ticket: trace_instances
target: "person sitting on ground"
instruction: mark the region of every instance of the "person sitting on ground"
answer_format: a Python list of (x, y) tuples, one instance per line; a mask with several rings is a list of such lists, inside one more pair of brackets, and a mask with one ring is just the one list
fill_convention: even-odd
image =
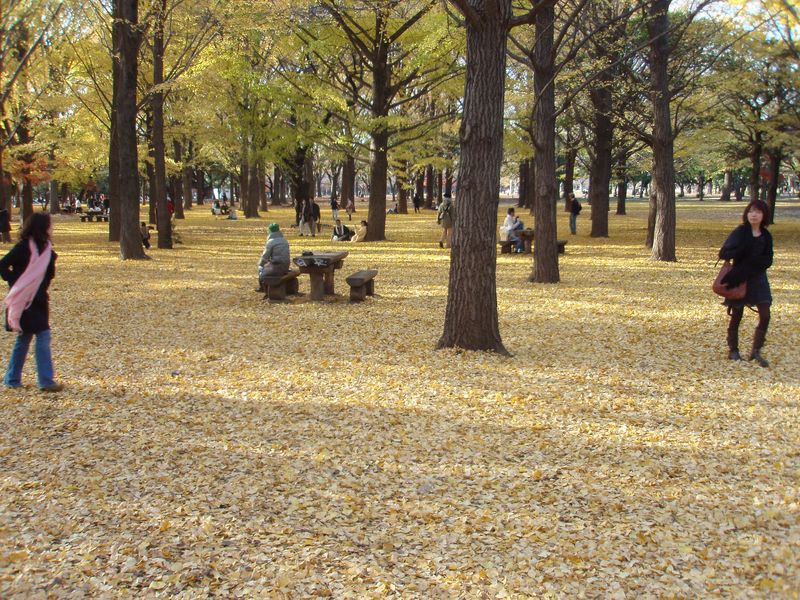
[(280, 230), (278, 223), (271, 223), (268, 227), (269, 234), (258, 267), (259, 282), (260, 286), (258, 291), (265, 292), (267, 287), (265, 278), (284, 275), (289, 272), (290, 258), (290, 250), (288, 241)]
[(517, 232), (522, 230), (524, 226), (523, 222), (516, 217), (514, 207), (509, 207), (507, 211), (507, 215), (503, 224), (501, 227), (501, 241), (506, 241), (504, 240), (515, 242), (515, 252), (520, 253), (524, 251), (524, 242), (517, 234)]
[(399, 214), (398, 207), (397, 203), (395, 203), (394, 207), (389, 209), (387, 209), (386, 214)]
[(238, 220), (238, 216), (235, 208), (231, 207), (228, 212), (227, 220)]
[(342, 224), (340, 219), (337, 218), (335, 222), (336, 222), (333, 232), (332, 237), (332, 241), (350, 241), (354, 233), (348, 227)]
[(211, 210), (212, 214), (212, 215), (217, 216), (221, 215), (221, 210), (219, 201), (215, 200), (212, 204)]
[(365, 237), (367, 236), (368, 226), (368, 221), (362, 220), (359, 228), (356, 232), (352, 237), (350, 241), (353, 242), (361, 242), (365, 241)]
[(146, 249), (150, 249), (151, 245), (149, 240), (151, 236), (149, 228), (146, 222), (140, 222), (140, 230), (143, 244)]

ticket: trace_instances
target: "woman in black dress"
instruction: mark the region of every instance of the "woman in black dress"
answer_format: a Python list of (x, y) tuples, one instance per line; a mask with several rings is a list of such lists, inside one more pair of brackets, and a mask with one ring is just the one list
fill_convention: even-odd
[(725, 300), (730, 318), (727, 335), (729, 358), (733, 360), (741, 360), (738, 344), (738, 332), (745, 306), (755, 306), (758, 312), (759, 320), (753, 337), (752, 350), (748, 360), (755, 360), (761, 367), (768, 367), (769, 363), (761, 355), (770, 319), (770, 309), (772, 298), (766, 271), (773, 263), (773, 239), (767, 228), (769, 220), (769, 209), (765, 202), (756, 199), (747, 205), (742, 216), (742, 224), (730, 234), (719, 252), (720, 259), (733, 261), (733, 267), (721, 282), (730, 287), (735, 287), (746, 280), (747, 292), (743, 300)]

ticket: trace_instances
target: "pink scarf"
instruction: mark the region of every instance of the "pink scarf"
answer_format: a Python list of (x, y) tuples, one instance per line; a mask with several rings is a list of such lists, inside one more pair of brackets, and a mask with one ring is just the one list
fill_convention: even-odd
[(50, 262), (52, 251), (52, 245), (49, 241), (41, 255), (34, 240), (29, 238), (30, 260), (25, 270), (16, 281), (6, 296), (4, 302), (7, 309), (7, 321), (9, 328), (13, 331), (21, 333), (20, 319), (24, 311), (29, 308), (43, 280)]

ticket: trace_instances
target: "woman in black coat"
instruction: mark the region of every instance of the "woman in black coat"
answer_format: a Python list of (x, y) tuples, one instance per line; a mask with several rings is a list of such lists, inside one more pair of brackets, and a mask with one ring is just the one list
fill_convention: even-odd
[[(53, 369), (50, 345), (51, 337), (49, 322), (49, 301), (48, 288), (55, 274), (56, 253), (51, 249), (52, 226), (49, 213), (34, 213), (26, 221), (20, 233), (20, 241), (0, 261), (0, 276), (12, 288), (29, 266), (32, 254), (30, 247), (31, 240), (40, 254), (49, 249), (50, 257), (44, 271), (44, 275), (28, 307), (23, 310), (19, 318), (19, 331), (4, 379), (5, 386), (9, 388), (21, 387), (21, 375), (31, 341), (36, 335), (35, 352), (39, 388), (44, 391), (57, 392), (64, 388), (53, 379)], [(8, 310), (6, 310), (6, 329), (11, 331), (8, 321)]]
[(762, 357), (761, 353), (770, 319), (770, 311), (772, 296), (766, 271), (773, 263), (773, 239), (767, 228), (769, 220), (769, 209), (765, 202), (758, 199), (749, 203), (745, 209), (742, 218), (743, 223), (730, 234), (719, 252), (720, 259), (733, 261), (733, 267), (721, 282), (731, 288), (747, 281), (747, 293), (743, 300), (725, 300), (730, 318), (727, 335), (730, 360), (741, 360), (738, 344), (738, 329), (746, 306), (755, 306), (759, 315), (759, 321), (754, 334), (752, 348), (749, 360), (756, 360), (761, 367), (768, 367), (769, 363)]

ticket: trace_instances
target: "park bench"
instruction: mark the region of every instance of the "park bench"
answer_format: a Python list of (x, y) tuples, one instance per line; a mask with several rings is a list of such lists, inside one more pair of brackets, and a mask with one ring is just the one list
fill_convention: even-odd
[(80, 219), (82, 223), (87, 221), (92, 222), (93, 218), (97, 220), (97, 222), (104, 221), (108, 222), (108, 215), (93, 213), (85, 213), (87, 214), (80, 213)]
[(291, 270), (284, 275), (280, 276), (269, 276), (264, 279), (264, 283), (266, 287), (265, 299), (274, 300), (284, 300), (287, 294), (292, 295), (297, 294), (299, 290), (299, 283), (297, 279), (300, 274), (299, 271)]
[[(501, 249), (500, 253), (505, 254), (512, 253), (512, 249), (515, 245), (514, 241), (507, 240), (503, 241), (499, 241), (500, 249)], [(565, 247), (568, 241), (564, 240), (557, 240), (558, 254), (565, 254)], [(525, 253), (529, 253), (529, 251)]]
[(345, 279), (350, 287), (350, 301), (354, 302), (363, 301), (367, 295), (374, 296), (374, 279), (378, 272), (377, 270), (363, 270), (352, 274)]

